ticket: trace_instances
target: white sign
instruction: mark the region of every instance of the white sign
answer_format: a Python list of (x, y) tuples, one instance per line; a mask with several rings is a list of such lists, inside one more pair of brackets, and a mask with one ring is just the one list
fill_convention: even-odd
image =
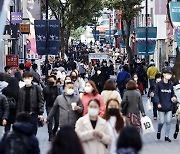
[(33, 59), (38, 60), (38, 54), (27, 54), (26, 57), (28, 59)]

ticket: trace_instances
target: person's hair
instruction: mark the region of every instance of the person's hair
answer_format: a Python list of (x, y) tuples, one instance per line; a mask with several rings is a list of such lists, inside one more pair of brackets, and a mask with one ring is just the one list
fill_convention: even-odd
[(15, 76), (18, 80), (19, 81), (23, 80), (22, 79), (21, 73), (18, 71), (16, 73), (15, 71), (14, 78)]
[(5, 80), (4, 73), (1, 72), (0, 75), (0, 81), (4, 81)]
[(31, 122), (31, 117), (29, 113), (21, 112), (17, 114), (16, 118), (16, 122)]
[(129, 70), (128, 65), (124, 65), (123, 68), (124, 71), (129, 72)]
[(136, 151), (140, 151), (142, 147), (142, 141), (139, 133), (135, 127), (129, 126), (128, 127), (124, 127), (121, 131), (120, 135), (118, 139), (117, 145), (117, 149), (124, 148), (132, 148), (136, 150)]
[(161, 73), (157, 73), (155, 76), (155, 80), (158, 78), (162, 78), (162, 74)]
[(24, 78), (33, 77), (32, 73), (28, 71), (27, 71), (23, 73), (22, 78)]
[(72, 73), (75, 73), (77, 78), (78, 76), (77, 72), (73, 70), (70, 74), (70, 77), (72, 77)]
[(75, 84), (72, 82), (64, 82), (63, 89), (68, 85), (70, 84), (73, 85)]
[[(92, 94), (95, 96), (99, 93), (95, 83), (93, 82), (95, 81), (89, 80), (89, 81), (85, 83), (87, 84), (88, 83), (93, 87)], [(85, 94), (86, 94), (86, 93), (85, 92)]]
[(116, 85), (114, 80), (110, 79), (109, 79), (105, 82), (104, 89), (105, 90), (116, 90)]
[(75, 128), (73, 128), (69, 126), (63, 126), (65, 127), (61, 127), (54, 139), (52, 143), (52, 146), (49, 152), (47, 153), (50, 154), (85, 154), (79, 138), (78, 137), (74, 129)]
[(134, 77), (134, 75), (137, 75), (138, 78), (138, 74), (136, 73), (135, 73), (131, 76)]
[[(118, 133), (124, 126), (124, 121), (120, 113), (120, 112), (118, 113), (120, 114), (116, 115), (117, 120), (116, 121), (115, 128)], [(119, 101), (116, 99), (109, 99), (107, 102), (105, 112), (103, 116), (104, 119), (109, 120), (111, 116), (110, 116), (108, 111), (108, 107), (111, 101), (113, 101), (117, 102), (117, 103), (119, 107)], [(119, 109), (120, 110), (120, 106)]]
[(47, 78), (54, 78), (52, 79), (57, 80), (56, 76), (55, 75), (51, 75)]
[(33, 70), (35, 70), (39, 67), (38, 66), (37, 64), (33, 64), (32, 67)]
[(100, 101), (97, 99), (91, 99), (88, 103), (88, 107), (92, 101), (96, 102), (96, 103), (100, 108)]
[(126, 89), (129, 90), (133, 90), (137, 89), (137, 85), (135, 81), (133, 80), (129, 80), (126, 85)]
[(5, 66), (4, 69), (6, 73), (11, 67), (9, 66)]
[(20, 62), (19, 67), (20, 70), (24, 70), (25, 67), (23, 63), (21, 63)]

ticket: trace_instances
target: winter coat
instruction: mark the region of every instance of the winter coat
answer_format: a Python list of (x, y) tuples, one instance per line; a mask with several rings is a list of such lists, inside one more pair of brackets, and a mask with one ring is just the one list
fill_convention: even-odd
[[(85, 153), (86, 154), (107, 154), (107, 150), (106, 146), (110, 144), (111, 142), (111, 136), (109, 131), (108, 126), (105, 120), (100, 117), (98, 117), (97, 123), (95, 128), (94, 130), (90, 121), (89, 115), (88, 114), (78, 120), (76, 124), (76, 128), (75, 129), (82, 143)], [(103, 135), (102, 139), (98, 139), (93, 136), (93, 131), (95, 130), (101, 132)]]
[(128, 147), (130, 148), (121, 148), (117, 150), (117, 154), (138, 154), (138, 153), (135, 149)]
[(111, 99), (117, 99), (120, 104), (122, 101), (121, 97), (118, 91), (114, 90), (113, 91), (109, 90), (105, 90), (103, 91), (102, 91), (101, 95), (104, 101), (105, 106), (106, 105), (108, 100)]
[[(28, 137), (27, 141), (29, 148), (30, 152), (29, 150), (29, 153), (34, 154), (40, 154), (39, 144), (38, 140), (33, 133), (34, 133), (34, 127), (31, 123), (27, 122), (16, 122), (15, 124), (14, 122), (12, 129), (13, 127), (13, 131), (21, 134)], [(5, 145), (6, 139), (8, 134), (6, 133), (0, 142), (0, 153), (3, 154), (5, 149), (4, 147), (6, 147), (6, 143)]]
[(128, 100), (128, 104), (127, 113), (131, 113), (138, 114), (140, 113), (138, 112), (145, 113), (142, 101), (141, 95), (139, 91), (140, 90), (127, 90), (124, 94), (122, 102), (122, 106), (125, 102), (126, 104), (126, 99)]
[(173, 109), (173, 104), (171, 100), (172, 97), (176, 97), (174, 93), (174, 91), (172, 83), (169, 81), (168, 83), (164, 83), (164, 81), (162, 80), (158, 83), (157, 84), (155, 90), (154, 101), (157, 105), (160, 104), (161, 104), (162, 108), (158, 108), (159, 111), (164, 112), (172, 111)]
[(147, 71), (147, 75), (149, 79), (155, 79), (156, 74), (158, 73), (158, 69), (154, 66), (150, 66), (152, 67), (149, 67)]
[[(30, 92), (30, 113), (39, 114), (37, 115), (42, 115), (44, 112), (44, 100), (41, 88), (37, 85), (32, 84), (32, 86)], [(18, 105), (17, 111), (20, 112), (26, 111), (25, 110), (25, 97), (26, 93), (25, 88), (27, 87), (22, 87), (19, 92)]]
[(4, 119), (8, 119), (9, 111), (9, 105), (7, 99), (4, 95), (0, 94), (0, 125), (2, 125), (2, 120)]
[[(75, 127), (75, 124), (76, 122), (82, 114), (83, 110), (83, 106), (81, 101), (79, 97), (74, 95), (61, 95), (57, 97), (51, 110), (47, 118), (47, 122), (48, 121), (58, 112), (59, 112), (59, 127), (63, 127), (64, 126), (69, 125), (73, 127)], [(77, 106), (81, 107), (76, 111), (72, 110), (72, 106), (70, 105), (73, 103), (77, 103)]]
[(174, 92), (177, 98), (177, 102), (179, 102), (180, 104), (180, 84), (176, 84), (178, 85), (174, 86)]
[(3, 89), (8, 86), (8, 83), (4, 81), (0, 81), (0, 95), (2, 93), (2, 89)]
[(104, 85), (107, 79), (106, 78), (102, 73), (99, 75), (98, 76), (96, 72), (91, 78), (92, 81), (94, 81), (99, 92), (100, 93), (103, 91)]

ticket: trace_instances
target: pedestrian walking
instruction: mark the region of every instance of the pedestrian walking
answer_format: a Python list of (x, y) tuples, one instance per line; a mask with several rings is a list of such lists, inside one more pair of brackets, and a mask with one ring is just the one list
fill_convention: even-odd
[(1, 141), (0, 142), (0, 153), (3, 154), (12, 154), (10, 153), (17, 154), (40, 154), (39, 143), (37, 138), (35, 137), (34, 132), (34, 127), (31, 120), (31, 115), (30, 115), (27, 113), (19, 113), (16, 118), (16, 122), (13, 125), (13, 130), (5, 134)]
[(103, 116), (105, 108), (104, 102), (102, 97), (101, 96), (98, 92), (98, 91), (94, 82), (90, 80), (91, 81), (86, 82), (86, 84), (84, 90), (85, 92), (82, 94), (80, 96), (81, 99), (84, 107), (83, 116), (87, 114), (88, 112), (88, 104), (91, 99), (97, 99), (100, 103), (100, 108), (99, 115), (102, 116)]
[(117, 80), (116, 79), (117, 86), (120, 92), (121, 98), (123, 97), (124, 91), (126, 88), (126, 84), (128, 80), (129, 78), (130, 80), (130, 76), (131, 77), (129, 72), (128, 71), (128, 66), (126, 65), (124, 65), (121, 72), (118, 73)]
[(156, 65), (154, 64), (156, 63), (152, 62), (151, 61), (150, 66), (147, 70), (147, 74), (149, 81), (150, 87), (154, 86), (155, 82), (155, 76), (158, 72), (158, 68), (154, 66)]
[(122, 100), (120, 95), (118, 91), (115, 89), (117, 89), (115, 81), (111, 79), (109, 79), (105, 82), (104, 89), (101, 94), (102, 97), (104, 101), (105, 106), (106, 105), (109, 99), (117, 99), (120, 104), (121, 104)]
[[(44, 98), (46, 102), (46, 110), (48, 116), (50, 112), (56, 99), (59, 94), (60, 96), (60, 90), (57, 86), (56, 82), (57, 80), (56, 81), (56, 76), (52, 75), (50, 76), (49, 76), (48, 80), (48, 84), (43, 90), (43, 92)], [(59, 118), (58, 120), (59, 116), (57, 112), (54, 117), (51, 118), (48, 124), (49, 141), (51, 141), (55, 135), (59, 125)]]
[(99, 116), (98, 116), (100, 108), (100, 103), (97, 99), (93, 99), (89, 101), (88, 106), (88, 114), (78, 120), (76, 124), (76, 129), (75, 129), (81, 141), (86, 154), (106, 154), (107, 152), (107, 148), (106, 148), (111, 142), (111, 136), (106, 121)]
[(158, 83), (156, 87), (155, 92), (154, 100), (157, 105), (158, 109), (159, 117), (158, 129), (157, 136), (158, 141), (161, 137), (161, 131), (164, 124), (166, 121), (165, 137), (165, 141), (167, 142), (171, 142), (170, 138), (169, 138), (171, 126), (172, 113), (173, 107), (173, 103), (176, 103), (177, 100), (175, 95), (174, 93), (173, 86), (170, 80), (172, 78), (172, 74), (171, 69), (166, 68), (166, 69), (163, 70), (163, 79)]
[(85, 154), (81, 143), (80, 140), (75, 131), (74, 128), (73, 128), (69, 126), (63, 126), (65, 127), (61, 127), (61, 129), (60, 129), (55, 137), (53, 143), (52, 141), (52, 146), (48, 153), (49, 154)]
[(141, 128), (140, 115), (140, 111), (143, 117), (144, 115), (145, 117), (145, 113), (142, 101), (141, 94), (137, 89), (137, 85), (134, 80), (129, 80), (127, 84), (126, 83), (126, 87), (127, 91), (124, 94), (122, 102), (122, 106), (124, 106), (127, 102), (126, 116), (129, 118), (130, 122), (131, 125), (136, 127), (139, 132), (140, 132)]
[(65, 93), (64, 94), (57, 97), (51, 110), (49, 114), (48, 115), (46, 122), (48, 123), (52, 117), (56, 115), (58, 112), (59, 116), (59, 128), (60, 128), (67, 125), (73, 127), (75, 127), (75, 124), (78, 119), (82, 116), (83, 110), (83, 106), (81, 101), (79, 97), (79, 96), (74, 95), (74, 83), (72, 82), (66, 82), (64, 86)]
[(142, 149), (142, 140), (140, 135), (138, 131), (133, 127), (128, 126), (128, 127), (123, 128), (120, 134), (117, 145), (117, 154), (138, 154), (141, 149)]
[(138, 86), (138, 88), (141, 94), (143, 95), (144, 90), (144, 86), (143, 85), (139, 80), (138, 73), (137, 75), (136, 73), (132, 75), (132, 79), (135, 81)]
[(9, 114), (7, 122), (7, 125), (5, 127), (5, 132), (10, 131), (11, 127), (11, 126), (15, 121), (16, 116), (17, 112), (17, 105), (19, 93), (19, 85), (18, 80), (14, 77), (13, 76), (10, 80), (10, 81), (7, 87), (2, 90), (2, 94), (4, 94), (7, 98), (9, 106)]
[(112, 140), (110, 145), (108, 147), (108, 154), (115, 154), (117, 150), (116, 144), (117, 146), (117, 140), (119, 136), (120, 132), (122, 129), (126, 124), (126, 119), (121, 115), (120, 110), (120, 104), (118, 100), (116, 99), (109, 99), (106, 105), (106, 108), (103, 118), (107, 121), (108, 127), (112, 137), (111, 140)]
[(34, 132), (35, 136), (37, 134), (37, 130), (38, 120), (43, 121), (44, 105), (44, 101), (43, 94), (41, 88), (37, 85), (32, 84), (33, 76), (30, 72), (24, 72), (22, 77), (24, 82), (25, 82), (25, 86), (21, 88), (19, 92), (18, 105), (17, 112), (25, 112), (30, 114), (31, 115), (31, 119), (34, 126)]

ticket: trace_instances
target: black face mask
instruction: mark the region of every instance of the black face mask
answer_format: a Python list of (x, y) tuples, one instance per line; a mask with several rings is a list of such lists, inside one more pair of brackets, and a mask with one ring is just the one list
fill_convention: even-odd
[(77, 78), (76, 76), (72, 76), (71, 78), (74, 82), (78, 79)]
[(109, 107), (108, 112), (110, 116), (115, 116), (119, 114), (119, 109), (117, 108), (110, 108)]
[(54, 82), (48, 82), (49, 84), (49, 86), (53, 86), (54, 84)]

